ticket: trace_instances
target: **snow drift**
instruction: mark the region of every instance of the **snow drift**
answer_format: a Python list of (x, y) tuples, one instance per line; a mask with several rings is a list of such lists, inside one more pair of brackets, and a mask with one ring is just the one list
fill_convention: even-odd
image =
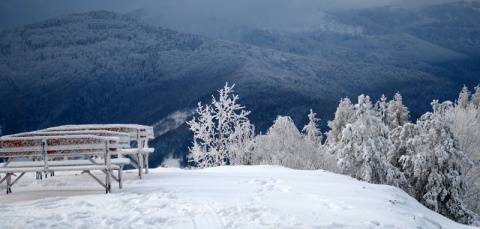
[[(141, 180), (137, 180), (135, 172), (126, 171), (124, 189), (114, 189), (112, 194), (105, 194), (99, 186), (83, 174), (63, 173), (47, 179), (36, 181), (33, 175), (21, 180), (13, 193), (0, 195), (1, 220), (3, 228), (37, 228), (41, 227), (72, 228), (130, 228), (134, 227), (149, 228), (467, 228), (427, 209), (400, 189), (383, 185), (375, 185), (325, 171), (299, 171), (277, 166), (227, 166), (200, 170), (184, 170), (176, 168), (162, 168), (154, 169)], [(6, 190), (4, 184), (0, 189)]]

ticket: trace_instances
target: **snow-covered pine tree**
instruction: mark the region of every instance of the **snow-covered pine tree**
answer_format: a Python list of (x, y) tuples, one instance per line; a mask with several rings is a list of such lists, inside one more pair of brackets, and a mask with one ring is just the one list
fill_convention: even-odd
[[(406, 125), (410, 123), (409, 118), (409, 111), (407, 107), (403, 105), (402, 96), (397, 92), (394, 97), (394, 99), (388, 102), (387, 113), (387, 119), (385, 124), (388, 125), (391, 131), (390, 132), (389, 137), (392, 142), (394, 146), (392, 151), (388, 151), (387, 160), (391, 165), (401, 169), (401, 165), (399, 162), (400, 157), (405, 154), (407, 145), (405, 141), (415, 134), (415, 125)], [(407, 128), (402, 128), (405, 124)]]
[[(402, 126), (398, 126), (398, 127), (390, 131), (389, 137), (392, 142), (394, 151), (387, 155), (387, 161), (394, 166), (398, 168), (403, 172), (404, 165), (399, 161), (403, 156), (412, 154), (416, 149), (416, 145), (421, 144), (416, 142), (420, 139), (414, 138), (419, 135), (419, 131), (416, 125), (411, 123), (407, 123)], [(403, 188), (408, 190), (408, 187)]]
[(433, 113), (428, 112), (421, 117), (417, 122), (417, 129), (415, 134), (405, 141), (407, 146), (406, 154), (399, 159), (403, 166), (404, 174), (407, 179), (409, 187), (407, 191), (420, 202), (429, 208), (449, 218), (461, 223), (478, 225), (478, 217), (470, 210), (469, 210), (464, 202), (464, 196), (467, 186), (466, 182), (462, 175), (464, 171), (464, 165), (468, 162), (468, 158), (460, 149), (452, 131), (452, 121), (444, 113), (452, 106), (451, 102), (438, 103), (435, 99), (432, 103), (433, 109)]
[(403, 176), (399, 170), (387, 162), (387, 156), (389, 151), (393, 150), (393, 145), (387, 137), (389, 129), (374, 112), (369, 96), (359, 95), (358, 102), (355, 106), (355, 121), (348, 125), (343, 129), (340, 141), (332, 145), (332, 149), (337, 155), (338, 160), (337, 164), (342, 173), (350, 175), (355, 178), (373, 183), (382, 184), (388, 184), (396, 186), (400, 186), (403, 181)]
[(385, 125), (388, 125), (388, 114), (389, 112), (388, 107), (389, 103), (385, 100), (387, 100), (387, 96), (386, 98), (385, 95), (382, 94), (382, 96), (379, 101), (378, 100), (375, 104), (375, 110), (377, 113), (377, 115)]
[(317, 125), (317, 122), (321, 119), (315, 118), (316, 114), (315, 112), (314, 114), (312, 109), (310, 109), (310, 113), (308, 114), (309, 122), (308, 124), (303, 127), (302, 131), (304, 134), (304, 138), (307, 143), (312, 145), (318, 148), (319, 147), (321, 146), (323, 137), (321, 132)]
[(234, 84), (230, 87), (227, 82), (223, 89), (219, 90), (219, 96), (218, 100), (212, 95), (212, 104), (203, 106), (200, 102), (196, 110), (199, 117), (187, 122), (194, 134), (193, 139), (193, 145), (190, 149), (192, 161), (196, 162), (197, 166), (201, 168), (215, 166), (220, 166), (229, 163), (232, 158), (235, 163), (244, 163), (245, 158), (243, 154), (248, 151), (246, 147), (253, 136), (253, 127), (246, 116), (251, 112), (243, 110), (243, 106), (237, 104), (238, 96), (233, 94)]
[(327, 125), (330, 127), (330, 131), (326, 132), (327, 138), (327, 142), (330, 143), (335, 143), (339, 141), (340, 141), (342, 133), (343, 130), (348, 123), (352, 123), (354, 121), (355, 115), (353, 106), (351, 103), (350, 99), (346, 98), (342, 99), (341, 98), (339, 105), (336, 110), (334, 120), (332, 121), (328, 121)]
[(460, 91), (459, 97), (456, 102), (456, 107), (459, 107), (463, 109), (466, 109), (470, 102), (470, 92), (466, 86), (464, 85), (461, 92)]
[(315, 169), (316, 151), (314, 146), (305, 143), (303, 138), (300, 132), (294, 124), (291, 118), (287, 116), (278, 116), (273, 125), (269, 129), (266, 135), (260, 135), (255, 138), (255, 143), (253, 152), (254, 162), (261, 164), (271, 164), (280, 165), (295, 169)]
[(471, 103), (472, 103), (474, 107), (478, 109), (480, 106), (480, 85), (479, 85), (474, 88), (476, 93), (472, 94), (471, 99)]
[(387, 121), (387, 125), (391, 128), (389, 129), (393, 129), (399, 126), (403, 126), (405, 124), (409, 122), (409, 111), (407, 107), (403, 105), (402, 98), (401, 94), (397, 92), (394, 97), (395, 98), (388, 103)]

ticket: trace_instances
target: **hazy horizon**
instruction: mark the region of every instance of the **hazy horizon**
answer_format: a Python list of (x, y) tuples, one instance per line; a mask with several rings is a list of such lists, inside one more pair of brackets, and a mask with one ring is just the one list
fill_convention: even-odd
[(148, 0), (131, 1), (125, 0), (110, 0), (98, 1), (90, 0), (80, 1), (44, 0), (33, 1), (27, 0), (12, 1), (8, 0), (0, 0), (0, 29), (6, 29), (21, 26), (41, 20), (62, 15), (100, 10), (105, 10), (120, 13), (130, 13), (143, 9), (141, 18), (150, 24), (175, 29), (180, 31), (204, 34), (215, 33), (221, 33), (225, 26), (245, 26), (256, 27), (281, 25), (300, 26), (321, 19), (321, 12), (327, 10), (340, 10), (363, 9), (388, 6), (415, 9), (426, 5), (450, 2), (456, 2), (452, 0), (432, 0), (419, 2), (414, 0), (368, 0), (360, 2), (353, 0), (328, 0), (324, 1), (304, 0), (245, 0), (241, 1), (227, 0), (164, 0), (160, 1)]

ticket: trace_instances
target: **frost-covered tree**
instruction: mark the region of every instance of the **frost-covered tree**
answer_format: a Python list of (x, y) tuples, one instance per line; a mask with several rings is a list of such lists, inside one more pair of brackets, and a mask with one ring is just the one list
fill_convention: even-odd
[(460, 93), (457, 102), (446, 111), (446, 115), (453, 121), (453, 130), (455, 134), (459, 141), (460, 148), (471, 157), (479, 154), (478, 146), (480, 145), (480, 137), (478, 137), (480, 133), (480, 110), (474, 106), (473, 100), (469, 100), (468, 96), (470, 93), (465, 86)]
[(306, 142), (316, 147), (320, 147), (323, 137), (321, 132), (317, 125), (317, 122), (321, 119), (315, 118), (316, 114), (315, 112), (314, 114), (312, 109), (310, 109), (310, 113), (308, 114), (309, 122), (308, 124), (303, 127), (302, 131), (304, 134), (304, 138)]
[(327, 137), (327, 141), (330, 143), (335, 143), (339, 141), (340, 141), (343, 129), (344, 129), (347, 123), (349, 123), (353, 122), (355, 115), (353, 106), (351, 103), (350, 99), (346, 98), (345, 98), (341, 100), (340, 101), (339, 105), (337, 108), (334, 119), (333, 121), (328, 121), (327, 125), (330, 127), (330, 131), (326, 132)]
[(244, 122), (239, 122), (235, 123), (234, 132), (229, 135), (229, 143), (227, 147), (228, 157), (230, 165), (246, 165), (251, 163), (251, 157), (252, 157), (251, 153), (250, 146), (255, 135), (254, 132), (254, 127), (248, 120)]
[[(465, 154), (461, 151), (452, 131), (452, 121), (444, 113), (452, 106), (451, 102), (438, 103), (438, 101), (432, 102), (433, 109), (433, 113), (426, 113), (417, 122), (415, 134), (404, 140), (406, 148), (406, 153), (400, 160), (408, 184), (407, 191), (420, 202), (429, 208), (449, 218), (461, 223), (468, 224), (478, 224), (478, 219), (474, 212), (469, 210), (464, 202), (465, 192), (467, 188), (467, 184), (462, 175), (464, 172), (464, 165), (469, 162)], [(409, 124), (403, 128), (412, 128)]]
[(409, 122), (409, 111), (407, 107), (403, 105), (402, 98), (402, 97), (398, 91), (395, 95), (393, 100), (392, 100), (388, 103), (387, 122), (386, 122), (388, 126), (392, 129), (393, 129), (399, 126), (403, 126), (405, 124)]
[(480, 85), (479, 85), (474, 88), (476, 93), (472, 94), (471, 99), (471, 103), (472, 103), (474, 107), (478, 109), (480, 106)]
[(474, 162), (473, 166), (465, 171), (464, 175), (468, 183), (468, 187), (466, 193), (466, 202), (470, 208), (478, 214), (480, 214), (480, 156), (480, 114), (479, 110), (474, 108), (473, 104), (471, 104), (464, 109), (457, 107), (450, 110), (449, 113), (453, 120), (453, 131), (458, 140), (459, 148)]
[(218, 155), (216, 151), (216, 138), (215, 140), (216, 133), (213, 114), (214, 112), (213, 108), (209, 105), (201, 106), (201, 103), (199, 103), (196, 111), (199, 117), (196, 120), (195, 116), (192, 121), (186, 122), (190, 125), (190, 129), (194, 132), (193, 146), (189, 149), (191, 153), (191, 161), (194, 161), (199, 168), (209, 167), (217, 165), (215, 160)]
[(387, 137), (389, 129), (374, 112), (369, 96), (359, 95), (358, 102), (355, 106), (355, 121), (346, 125), (342, 132), (340, 141), (331, 145), (332, 149), (337, 155), (338, 160), (337, 164), (342, 172), (358, 179), (373, 183), (384, 184), (390, 184), (396, 186), (400, 186), (403, 181), (403, 177), (399, 170), (387, 162), (387, 156), (389, 151), (393, 150), (393, 145)]
[(375, 106), (375, 110), (377, 113), (377, 115), (381, 120), (384, 124), (388, 125), (388, 114), (389, 112), (388, 107), (389, 103), (385, 100), (387, 100), (387, 96), (386, 98), (383, 94), (379, 101), (376, 102)]
[(459, 95), (459, 97), (456, 102), (456, 106), (462, 108), (462, 109), (466, 109), (469, 104), (470, 96), (470, 90), (469, 92), (468, 87), (464, 86), (462, 89), (462, 90)]
[[(387, 157), (387, 161), (394, 166), (398, 168), (402, 168), (399, 162), (400, 156), (405, 155), (406, 149), (406, 139), (409, 139), (411, 136), (415, 135), (414, 126), (406, 124), (410, 124), (409, 117), (409, 111), (407, 107), (403, 105), (401, 94), (397, 92), (394, 97), (394, 99), (388, 102), (387, 113), (387, 117), (385, 123), (390, 129), (389, 137), (393, 144), (394, 145), (393, 150), (388, 153)], [(406, 125), (406, 128), (401, 128)]]
[(464, 174), (465, 179), (467, 180), (468, 186), (466, 193), (466, 202), (469, 207), (478, 214), (480, 214), (480, 194), (478, 190), (480, 190), (480, 148), (479, 150), (480, 142), (480, 111), (473, 101), (475, 94), (471, 96), (472, 100), (466, 100), (468, 99), (465, 95), (469, 94), (468, 90), (464, 87), (460, 93), (459, 98), (455, 104), (455, 106), (447, 110), (447, 116), (453, 120), (453, 132), (456, 138), (458, 139), (459, 147), (468, 157), (473, 162), (473, 166), (466, 170)]
[(212, 104), (203, 106), (200, 102), (196, 110), (198, 115), (198, 119), (194, 117), (192, 120), (187, 122), (193, 132), (193, 145), (190, 149), (192, 161), (196, 162), (197, 166), (201, 168), (207, 167), (224, 165), (229, 163), (238, 164), (247, 163), (249, 156), (245, 156), (248, 151), (247, 147), (253, 136), (253, 127), (246, 116), (251, 112), (243, 110), (243, 106), (237, 104), (238, 96), (233, 94), (234, 85), (229, 86), (227, 82), (223, 89), (219, 90), (219, 98), (217, 99), (212, 95)]
[(273, 125), (269, 129), (266, 135), (260, 135), (255, 138), (254, 147), (252, 155), (254, 157), (253, 164), (274, 164), (296, 169), (314, 169), (316, 157), (315, 152), (316, 152), (315, 147), (309, 144), (306, 144), (300, 132), (294, 124), (291, 118), (287, 116), (278, 116)]
[(404, 125), (398, 127), (390, 131), (389, 137), (392, 142), (394, 151), (387, 155), (387, 161), (394, 166), (401, 169), (403, 172), (403, 166), (400, 160), (402, 156), (412, 154), (412, 152), (415, 152), (415, 146), (418, 144), (414, 141), (419, 139), (414, 138), (420, 134), (416, 125), (411, 123), (407, 123)]

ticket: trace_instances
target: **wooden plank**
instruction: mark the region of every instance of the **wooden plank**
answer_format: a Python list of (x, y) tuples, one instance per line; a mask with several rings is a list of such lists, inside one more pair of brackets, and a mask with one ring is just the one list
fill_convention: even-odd
[(103, 165), (84, 165), (82, 166), (73, 166), (71, 167), (65, 166), (49, 167), (47, 171), (45, 171), (45, 167), (31, 167), (9, 168), (0, 168), (0, 173), (12, 173), (31, 172), (43, 172), (62, 171), (74, 171), (95, 170), (104, 170), (109, 168), (113, 170), (119, 170), (121, 166), (115, 165), (109, 165), (111, 166)]
[(130, 140), (138, 140), (139, 138), (146, 139), (153, 139), (154, 137), (153, 127), (149, 126), (140, 125), (132, 124), (90, 124), (88, 125), (67, 125), (49, 128), (42, 130), (47, 132), (52, 131), (64, 131), (87, 130), (103, 130), (121, 132), (130, 134)]
[[(75, 166), (86, 165), (90, 165), (93, 163), (89, 160), (82, 159), (80, 160), (67, 160), (53, 161), (49, 161), (47, 162), (49, 167), (52, 166)], [(44, 166), (45, 162), (43, 161), (27, 161), (15, 162), (15, 161), (10, 163), (4, 168), (9, 168), (30, 167), (35, 167)], [(111, 164), (116, 165), (123, 165), (128, 164), (130, 163), (130, 159), (126, 158), (113, 158), (115, 159), (111, 159)], [(95, 159), (94, 162), (98, 164), (100, 164), (104, 163), (104, 160), (99, 159)], [(2, 168), (5, 163), (0, 163), (0, 168)]]
[[(57, 156), (71, 156), (94, 155), (101, 155), (105, 153), (106, 145), (108, 142), (109, 151), (114, 152), (119, 152), (120, 150), (118, 143), (118, 138), (114, 137), (104, 137), (88, 135), (74, 135), (70, 136), (42, 136), (14, 138), (10, 137), (4, 137), (0, 138), (0, 157), (22, 157), (39, 156), (43, 153), (44, 149), (48, 155)], [(45, 149), (42, 147), (45, 142)]]
[(49, 131), (51, 132), (37, 131), (29, 132), (3, 136), (3, 138), (14, 138), (25, 137), (48, 136), (54, 136), (77, 135), (89, 135), (109, 137), (118, 137), (119, 139), (119, 143), (117, 144), (120, 144), (122, 148), (130, 148), (130, 136), (128, 133), (124, 133), (112, 131), (102, 130), (78, 130), (74, 131)]

